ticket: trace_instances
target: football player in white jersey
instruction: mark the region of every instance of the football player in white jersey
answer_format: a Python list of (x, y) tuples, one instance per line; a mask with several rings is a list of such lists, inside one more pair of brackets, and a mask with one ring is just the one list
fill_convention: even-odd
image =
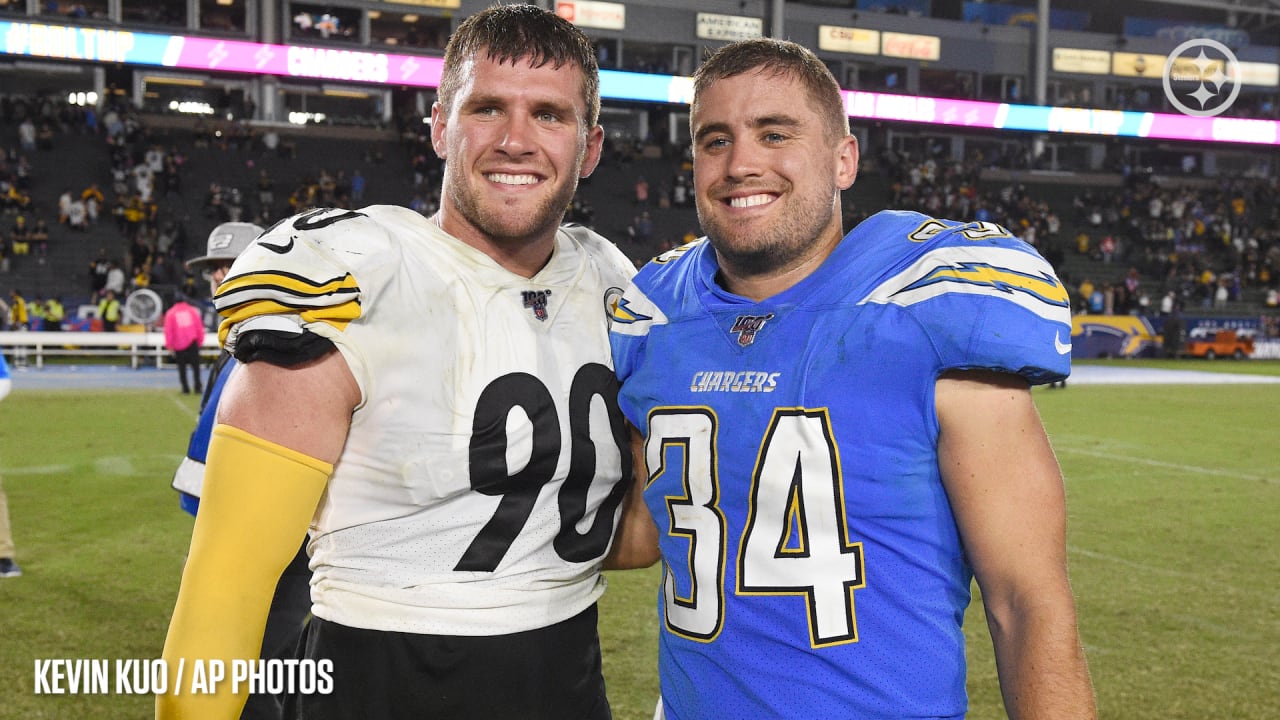
[(287, 717), (609, 719), (601, 670), (594, 604), (605, 587), (599, 569), (610, 542), (631, 466), (607, 337), (607, 309), (635, 270), (625, 256), (594, 232), (559, 226), (579, 179), (592, 173), (600, 156), (598, 69), (590, 41), (571, 24), (534, 5), (493, 6), (462, 23), (448, 45), (432, 126), (433, 147), (446, 162), (440, 213), (429, 219), (397, 206), (312, 211), (277, 223), (240, 256), (217, 293), (224, 343), (243, 364), (226, 387), (208, 456), (204, 496), (165, 649), (172, 682), (157, 702), (158, 718), (233, 718), (253, 685), (224, 683), (212, 695), (191, 694), (191, 669), (207, 658), (234, 662), (256, 656), (271, 589), (299, 539), (310, 530), (313, 615), (296, 667), (270, 669), (299, 676), (285, 707)]

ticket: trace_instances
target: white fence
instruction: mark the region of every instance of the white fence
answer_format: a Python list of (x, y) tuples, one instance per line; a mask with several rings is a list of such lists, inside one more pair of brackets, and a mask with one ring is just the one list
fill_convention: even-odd
[[(9, 331), (0, 333), (0, 349), (9, 359), (10, 365), (19, 367), (31, 365), (42, 369), (46, 357), (128, 358), (132, 368), (137, 369), (144, 363), (161, 367), (171, 359), (171, 354), (164, 346), (163, 332), (61, 332)], [(215, 358), (219, 351), (216, 333), (207, 333), (202, 348), (202, 356)]]

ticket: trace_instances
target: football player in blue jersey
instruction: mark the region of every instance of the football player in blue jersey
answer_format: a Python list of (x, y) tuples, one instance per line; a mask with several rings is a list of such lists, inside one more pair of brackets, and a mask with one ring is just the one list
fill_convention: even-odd
[(880, 212), (843, 236), (839, 194), (856, 180), (858, 152), (834, 77), (812, 53), (790, 42), (764, 39), (728, 44), (697, 70), (691, 114), (696, 202), (706, 238), (661, 255), (639, 272), (614, 308), (611, 332), (622, 409), (634, 427), (637, 474), (609, 565), (624, 567), (664, 561), (659, 599), (661, 711), (668, 720), (727, 718), (963, 718), (967, 711), (964, 617), (973, 578), (982, 592), (1007, 713), (1014, 718), (1093, 718), (1095, 708), (1066, 568), (1064, 479), (1033, 403), (1030, 388), (1068, 375), (1071, 324), (1067, 293), (1043, 258), (997, 224), (952, 222), (904, 212)]
[(446, 161), (440, 212), (431, 218), (398, 206), (316, 210), (282, 220), (240, 254), (216, 294), (223, 344), (241, 363), (225, 386), (209, 446), (200, 508), (164, 652), (173, 681), (156, 703), (158, 718), (234, 718), (252, 685), (224, 682), (211, 694), (192, 693), (192, 673), (216, 658), (231, 670), (256, 656), (273, 587), (306, 534), (310, 559), (312, 615), (295, 664), (267, 667), (267, 678), (293, 673), (284, 715), (316, 720), (449, 718), (453, 720), (609, 720), (595, 610), (605, 585), (600, 571), (631, 475), (626, 424), (617, 405), (606, 309), (635, 272), (628, 258), (599, 234), (560, 224), (579, 180), (594, 171), (603, 145), (597, 61), (589, 38), (555, 13), (530, 5), (497, 5), (466, 18), (449, 41), (432, 122), (432, 147)]

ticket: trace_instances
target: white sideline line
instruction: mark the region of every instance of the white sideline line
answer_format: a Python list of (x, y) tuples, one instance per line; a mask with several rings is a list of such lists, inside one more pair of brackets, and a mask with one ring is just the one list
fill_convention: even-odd
[(1114, 460), (1199, 474), (1209, 475), (1241, 480), (1257, 481), (1272, 485), (1280, 484), (1280, 479), (1264, 475), (1260, 475), (1161, 461), (1153, 459), (1107, 452), (1060, 446), (1054, 446), (1055, 451), (1059, 453), (1072, 453), (1111, 460)]
[(144, 460), (149, 462), (159, 459), (176, 469), (184, 455), (173, 453), (159, 453), (136, 455), (116, 455), (100, 457), (81, 465), (63, 464), (54, 464), (18, 467), (0, 467), (0, 476), (30, 476), (49, 475), (74, 472), (80, 470), (104, 476), (136, 476), (152, 472), (149, 468), (140, 468), (137, 461)]
[[(17, 476), (62, 474), (73, 471), (73, 466), (69, 464), (53, 464), (45, 465), (3, 469), (3, 473)], [(105, 457), (94, 461), (95, 471), (110, 475), (132, 474), (133, 470), (128, 459), (117, 456)], [(193, 422), (198, 422), (198, 414), (182, 403), (178, 397), (170, 397), (171, 402), (186, 416)]]
[(1074, 545), (1068, 545), (1069, 553), (1078, 555), (1097, 560), (1101, 560), (1156, 574), (1185, 579), (1204, 579), (1204, 574), (1174, 570), (1166, 567), (1146, 564), (1099, 552), (1084, 549)]
[(183, 413), (193, 421), (198, 421), (198, 414), (180, 401), (178, 397), (174, 396), (170, 396), (170, 399), (174, 405), (178, 407)]
[(1238, 594), (1269, 599), (1276, 597), (1274, 592), (1251, 590), (1210, 578), (1203, 573), (1180, 571), (1166, 567), (1137, 562), (1125, 558), (1085, 549), (1069, 543), (1068, 548), (1069, 554), (1120, 565), (1147, 573), (1166, 576), (1188, 581), (1194, 584), (1208, 583), (1215, 589), (1226, 589)]
[(1134, 368), (1110, 366), (1081, 365), (1073, 367), (1067, 384), (1087, 385), (1202, 384), (1273, 384), (1280, 383), (1280, 377), (1254, 374), (1242, 374), (1201, 370), (1152, 368)]
[(61, 474), (69, 472), (74, 468), (69, 464), (56, 464), (54, 465), (33, 466), (14, 468), (3, 468), (3, 474), (10, 475), (46, 475)]

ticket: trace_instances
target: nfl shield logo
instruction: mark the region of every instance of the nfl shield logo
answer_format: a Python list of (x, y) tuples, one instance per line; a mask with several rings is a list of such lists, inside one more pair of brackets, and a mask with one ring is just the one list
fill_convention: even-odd
[(736, 318), (730, 332), (738, 334), (738, 344), (743, 347), (748, 346), (753, 343), (757, 333), (764, 327), (765, 323), (773, 318), (773, 313), (765, 315), (743, 315)]

